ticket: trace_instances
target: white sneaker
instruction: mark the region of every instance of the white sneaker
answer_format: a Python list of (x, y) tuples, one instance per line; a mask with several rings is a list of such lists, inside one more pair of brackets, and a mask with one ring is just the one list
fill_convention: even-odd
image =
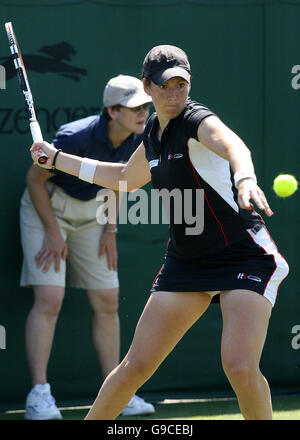
[(55, 400), (51, 393), (50, 385), (47, 383), (45, 384), (38, 384), (34, 386), (28, 395), (26, 399), (26, 409), (24, 417), (29, 420), (41, 420), (58, 419), (62, 419), (62, 416), (60, 412), (55, 403)]
[(154, 406), (150, 403), (146, 402), (145, 400), (140, 397), (136, 395), (134, 395), (128, 404), (124, 409), (121, 414), (121, 415), (125, 416), (140, 415), (149, 415), (154, 413), (155, 411)]

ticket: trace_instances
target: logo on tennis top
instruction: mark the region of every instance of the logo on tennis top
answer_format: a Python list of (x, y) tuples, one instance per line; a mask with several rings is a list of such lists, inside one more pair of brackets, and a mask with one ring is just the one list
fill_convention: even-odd
[[(31, 70), (42, 74), (49, 73), (54, 73), (65, 77), (71, 80), (78, 82), (80, 81), (82, 76), (87, 75), (87, 71), (88, 70), (73, 66), (69, 63), (74, 55), (76, 55), (76, 50), (69, 43), (63, 42), (57, 44), (43, 47), (37, 50), (43, 55), (28, 54), (23, 55), (24, 62), (26, 66), (27, 71)], [(6, 71), (6, 81), (16, 76), (16, 72), (10, 55), (6, 57), (0, 57), (0, 63)]]
[(258, 282), (262, 282), (261, 278), (258, 277), (254, 275), (249, 275), (245, 273), (239, 273), (237, 277), (239, 279), (247, 279), (252, 280)]
[(182, 156), (184, 155), (180, 153), (176, 153), (174, 154), (169, 154), (168, 156), (168, 160), (177, 159), (184, 157)]

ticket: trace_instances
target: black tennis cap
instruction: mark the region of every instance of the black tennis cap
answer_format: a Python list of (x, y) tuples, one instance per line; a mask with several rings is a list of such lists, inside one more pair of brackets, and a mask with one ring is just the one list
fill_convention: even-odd
[(172, 78), (178, 76), (183, 78), (188, 82), (190, 82), (190, 77), (191, 73), (190, 66), (186, 53), (181, 49), (175, 46), (169, 45), (160, 45), (152, 48), (145, 57), (143, 64), (143, 77), (147, 78), (154, 82), (155, 84), (160, 85)]

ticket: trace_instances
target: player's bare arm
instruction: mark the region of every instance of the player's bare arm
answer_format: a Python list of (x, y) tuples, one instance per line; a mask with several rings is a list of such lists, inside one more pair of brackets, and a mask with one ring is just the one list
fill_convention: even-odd
[(127, 183), (128, 191), (132, 191), (142, 187), (148, 183), (151, 179), (150, 167), (145, 155), (145, 150), (144, 145), (142, 142), (132, 155), (126, 165), (123, 169), (121, 173), (121, 180), (125, 180)]
[(240, 176), (237, 184), (238, 192), (238, 201), (241, 208), (246, 209), (254, 208), (250, 201), (252, 199), (261, 210), (265, 211), (266, 215), (271, 216), (273, 213), (269, 206), (264, 193), (258, 186), (256, 180), (255, 173), (250, 151), (242, 140), (216, 116), (209, 116), (200, 123), (197, 134), (200, 142), (208, 148), (223, 158), (229, 161), (231, 167), (236, 176)]
[[(132, 155), (127, 164), (111, 163), (98, 161), (95, 171), (93, 181), (96, 184), (110, 189), (119, 190), (119, 182), (124, 180), (127, 184), (127, 190), (129, 191), (137, 189), (143, 186), (151, 180), (150, 171), (148, 161), (146, 160), (143, 142)], [(46, 142), (39, 142), (33, 144), (30, 150), (35, 163), (44, 168), (51, 169), (54, 158), (58, 150), (52, 145)], [(78, 177), (83, 160), (81, 157), (68, 154), (62, 152), (57, 155), (55, 163), (55, 168), (59, 170), (72, 175)], [(38, 159), (43, 151), (50, 159), (45, 164), (39, 164)]]
[(238, 136), (217, 117), (212, 115), (204, 119), (200, 124), (198, 128), (198, 140), (217, 154), (230, 162), (233, 172), (240, 170), (242, 168), (250, 173), (254, 173), (254, 169), (251, 157), (251, 153), (239, 136)]

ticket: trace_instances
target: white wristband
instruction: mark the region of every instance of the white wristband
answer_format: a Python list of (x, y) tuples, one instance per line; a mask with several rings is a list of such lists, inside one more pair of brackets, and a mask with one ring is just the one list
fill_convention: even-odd
[(254, 183), (257, 183), (257, 179), (254, 173), (248, 172), (249, 171), (240, 170), (236, 172), (233, 177), (234, 181), (234, 184), (237, 189), (240, 181), (245, 179), (250, 178), (256, 182)]
[(80, 168), (78, 178), (92, 184), (94, 179), (94, 176), (98, 162), (99, 161), (87, 158), (83, 158)]

